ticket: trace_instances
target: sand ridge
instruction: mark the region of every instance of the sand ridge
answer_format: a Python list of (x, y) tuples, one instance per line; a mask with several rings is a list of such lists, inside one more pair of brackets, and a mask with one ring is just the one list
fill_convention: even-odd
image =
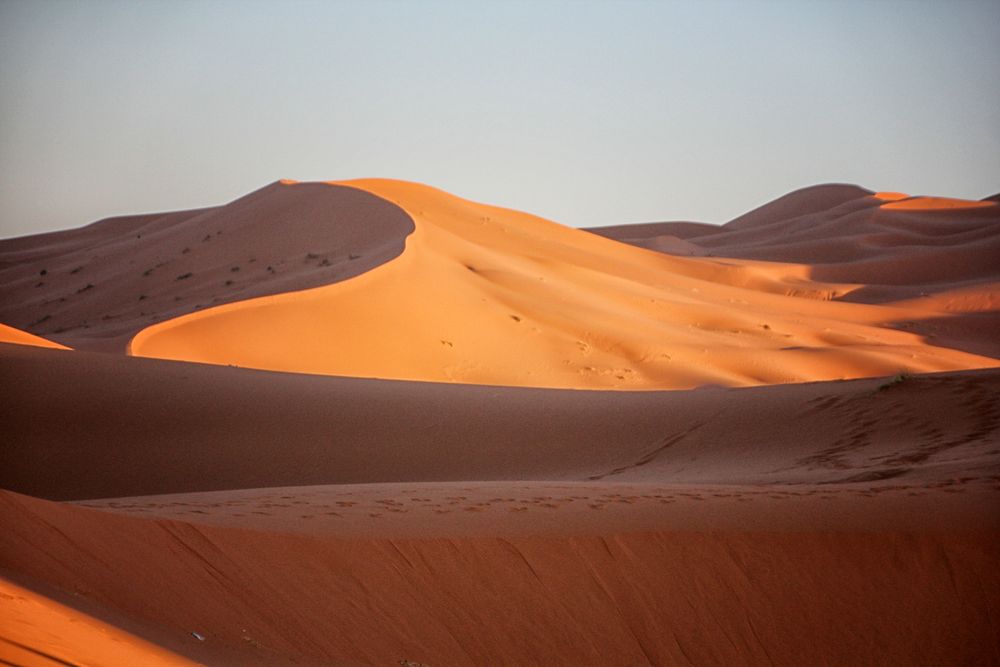
[(809, 266), (750, 261), (736, 262), (655, 254), (609, 241), (526, 214), (470, 202), (428, 187), (399, 181), (363, 180), (337, 184), (363, 189), (398, 205), (412, 217), (416, 226), (401, 256), (355, 278), (332, 285), (219, 306), (150, 326), (131, 339), (130, 352), (136, 355), (308, 373), (447, 382), (523, 386), (641, 390), (690, 387), (707, 384), (748, 385), (996, 366), (997, 360), (929, 345), (917, 336), (884, 325), (916, 317), (914, 310), (829, 302), (861, 286), (811, 282)]
[[(1000, 434), (1000, 372), (993, 369), (961, 373), (761, 387), (639, 393), (535, 389), (385, 381), (269, 372), (83, 352), (68, 353), (16, 345), (0, 345), (4, 384), (12, 388), (5, 402), (6, 446), (0, 450), (0, 487), (54, 499), (85, 499), (282, 486), (478, 480), (584, 481), (742, 485), (769, 484), (849, 484), (880, 479), (902, 484), (945, 482), (954, 478), (997, 474), (996, 451)], [(74, 423), (94, 413), (93, 396), (101, 396), (100, 418), (81, 431)], [(55, 405), (64, 418), (49, 418)]]
[[(0, 492), (0, 516), (10, 539), (0, 553), (0, 564), (68, 588), (74, 587), (100, 602), (160, 628), (188, 655), (211, 645), (241, 652), (245, 664), (281, 664), (276, 658), (309, 663), (424, 664), (622, 665), (826, 664), (850, 664), (863, 654), (874, 662), (907, 664), (988, 663), (999, 655), (993, 619), (1000, 594), (997, 533), (907, 532), (668, 531), (619, 533), (605, 523), (583, 535), (520, 535), (430, 539), (337, 538), (230, 528), (159, 519), (145, 519), (51, 503)], [(190, 638), (191, 627), (204, 629), (205, 643)], [(156, 569), (156, 580), (139, 574), (148, 567)]]
[(332, 283), (364, 272), (398, 255), (414, 225), (405, 213), (385, 200), (352, 188), (305, 183), (293, 188), (275, 182), (222, 206), (198, 210), (111, 218), (77, 229), (0, 241), (0, 321), (79, 349), (123, 353), (131, 336), (149, 324), (222, 303)]
[[(995, 333), (1000, 327), (1000, 207), (971, 202), (929, 208), (920, 202), (956, 203), (942, 198), (912, 198), (903, 193), (880, 193), (870, 196), (860, 189), (834, 207), (811, 211), (768, 204), (748, 219), (746, 215), (718, 228), (684, 222), (618, 226), (589, 230), (597, 234), (656, 251), (697, 256), (800, 263), (810, 266), (809, 275), (813, 280), (852, 284), (856, 287), (831, 296), (836, 300), (901, 308), (906, 314), (899, 319), (885, 322), (885, 326), (916, 332), (929, 343), (1000, 359), (1000, 340)], [(817, 186), (792, 194), (800, 200), (816, 190), (821, 194), (830, 186)], [(897, 202), (907, 206), (887, 207), (885, 202)]]
[(71, 607), (66, 606), (0, 576), (0, 663), (27, 666), (88, 665), (148, 665), (152, 667), (184, 667), (198, 664), (83, 613)]
[(69, 348), (60, 344), (15, 328), (0, 323), (0, 342), (51, 348), (56, 349), (68, 350)]

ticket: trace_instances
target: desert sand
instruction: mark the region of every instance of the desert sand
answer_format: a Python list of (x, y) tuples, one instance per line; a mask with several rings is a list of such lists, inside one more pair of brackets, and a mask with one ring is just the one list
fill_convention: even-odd
[(1000, 262), (1000, 205), (829, 185), (798, 190), (721, 226), (690, 222), (627, 225), (584, 231), (400, 181), (365, 180), (335, 183), (277, 182), (231, 203), (210, 209), (108, 219), (78, 230), (0, 241), (0, 380), (4, 393), (0, 455), (0, 660), (13, 664), (420, 665), (1000, 664)]
[(56, 349), (69, 349), (67, 347), (46, 339), (15, 328), (0, 324), (0, 343), (8, 343), (40, 347), (46, 347)]
[(684, 258), (645, 252), (521, 213), (474, 204), (421, 185), (390, 181), (361, 181), (350, 184), (393, 201), (413, 217), (416, 227), (400, 257), (356, 278), (320, 288), (253, 299), (206, 309), (150, 326), (131, 339), (131, 354), (274, 370), (395, 379), (543, 387), (638, 389), (686, 388), (712, 383), (732, 386), (986, 367), (996, 363), (989, 358), (938, 348), (886, 324), (924, 316), (921, 309), (850, 304), (831, 300), (860, 287), (810, 283), (808, 266)]

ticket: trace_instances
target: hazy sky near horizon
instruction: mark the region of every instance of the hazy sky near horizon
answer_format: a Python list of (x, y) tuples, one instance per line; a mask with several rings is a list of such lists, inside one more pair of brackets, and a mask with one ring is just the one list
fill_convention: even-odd
[(222, 204), (277, 179), (322, 180), (375, 176), (420, 181), (478, 201), (529, 211), (575, 227), (683, 218), (720, 223), (791, 190), (821, 182), (853, 182), (875, 189), (978, 198), (1000, 191), (1000, 1), (692, 2), (340, 2), (0, 0), (0, 238), (82, 225), (106, 216)]

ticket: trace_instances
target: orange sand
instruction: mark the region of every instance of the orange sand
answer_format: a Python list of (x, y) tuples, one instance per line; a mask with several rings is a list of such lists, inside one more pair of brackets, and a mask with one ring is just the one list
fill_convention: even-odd
[(917, 316), (920, 311), (827, 301), (858, 287), (811, 282), (807, 265), (668, 256), (621, 244), (523, 213), (469, 202), (429, 187), (400, 181), (364, 180), (345, 183), (397, 203), (417, 224), (401, 256), (350, 280), (318, 288), (217, 306), (148, 327), (132, 338), (132, 355), (318, 374), (520, 386), (648, 390), (716, 384), (732, 386), (831, 379), (997, 366), (998, 360), (928, 345), (921, 337), (880, 325)]
[(69, 348), (60, 344), (10, 326), (0, 324), (0, 342), (68, 350)]
[(900, 192), (876, 192), (873, 196), (878, 199), (888, 202), (892, 202), (910, 198), (912, 195)]
[(913, 197), (909, 198), (901, 198), (882, 205), (883, 209), (904, 210), (938, 210), (984, 208), (997, 207), (997, 203), (990, 201), (981, 201), (939, 197)]
[(40, 595), (0, 577), (0, 663), (30, 667), (42, 667), (62, 665), (80, 665), (113, 667), (123, 665), (165, 666), (170, 665), (180, 666), (197, 664), (90, 616)]

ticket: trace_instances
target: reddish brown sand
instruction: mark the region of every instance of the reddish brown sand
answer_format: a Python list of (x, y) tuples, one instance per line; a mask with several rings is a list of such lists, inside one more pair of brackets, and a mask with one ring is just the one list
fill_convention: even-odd
[[(0, 512), (10, 540), (4, 551), (4, 565), (151, 624), (172, 636), (171, 647), (203, 661), (209, 649), (220, 648), (246, 656), (230, 664), (260, 664), (279, 656), (336, 664), (340, 661), (389, 666), (408, 659), (430, 665), (477, 664), (725, 665), (732, 664), (987, 664), (1000, 658), (996, 619), (1000, 589), (998, 532), (868, 530), (863, 521), (852, 529), (708, 529), (700, 522), (691, 528), (630, 532), (599, 518), (578, 533), (538, 531), (527, 519), (519, 532), (480, 536), (427, 532), (419, 537), (341, 537), (324, 532), (235, 529), (188, 521), (144, 519), (57, 505), (8, 493), (0, 496)], [(862, 496), (854, 502), (859, 515), (879, 502)]]
[[(104, 221), (82, 230), (0, 242), (0, 321), (0, 425), (0, 526), (0, 660), (13, 664), (466, 665), (1000, 664), (1000, 342), (989, 318), (997, 309), (996, 206), (956, 206), (936, 200), (890, 209), (909, 197), (833, 185), (794, 193), (716, 230), (680, 222), (660, 249), (688, 254), (774, 253), (747, 259), (666, 256), (403, 182), (367, 181), (346, 186), (278, 183), (219, 209)], [(393, 377), (448, 379), (449, 384), (359, 378), (260, 370), (125, 356), (125, 341), (138, 331), (162, 332), (170, 346), (248, 353), (240, 334), (274, 321), (272, 341), (309, 360), (317, 352), (284, 325), (309, 312), (304, 295), (318, 291), (327, 343), (368, 369), (383, 362)], [(327, 216), (344, 223), (325, 231), (331, 262), (301, 245)], [(661, 225), (598, 231), (651, 247)], [(663, 334), (678, 363), (658, 371), (643, 357)], [(142, 276), (128, 261), (160, 258), (189, 242), (202, 244)], [(229, 269), (248, 250), (273, 268), (250, 273)], [(401, 335), (417, 353), (431, 340), (435, 353), (401, 355), (389, 348)], [(577, 390), (459, 383), (454, 380), (588, 388)], [(917, 333), (930, 322), (940, 327), (930, 343)], [(453, 333), (450, 349), (435, 339), (439, 326)], [(598, 372), (629, 367), (638, 379)], [(57, 350), (34, 333), (77, 347)], [(844, 273), (837, 280), (816, 278), (827, 269)], [(343, 336), (359, 320), (356, 344)], [(67, 291), (79, 277), (94, 287)], [(154, 286), (139, 303), (135, 286)], [(899, 370), (946, 372), (892, 376)], [(226, 286), (226, 272), (247, 280)]]

